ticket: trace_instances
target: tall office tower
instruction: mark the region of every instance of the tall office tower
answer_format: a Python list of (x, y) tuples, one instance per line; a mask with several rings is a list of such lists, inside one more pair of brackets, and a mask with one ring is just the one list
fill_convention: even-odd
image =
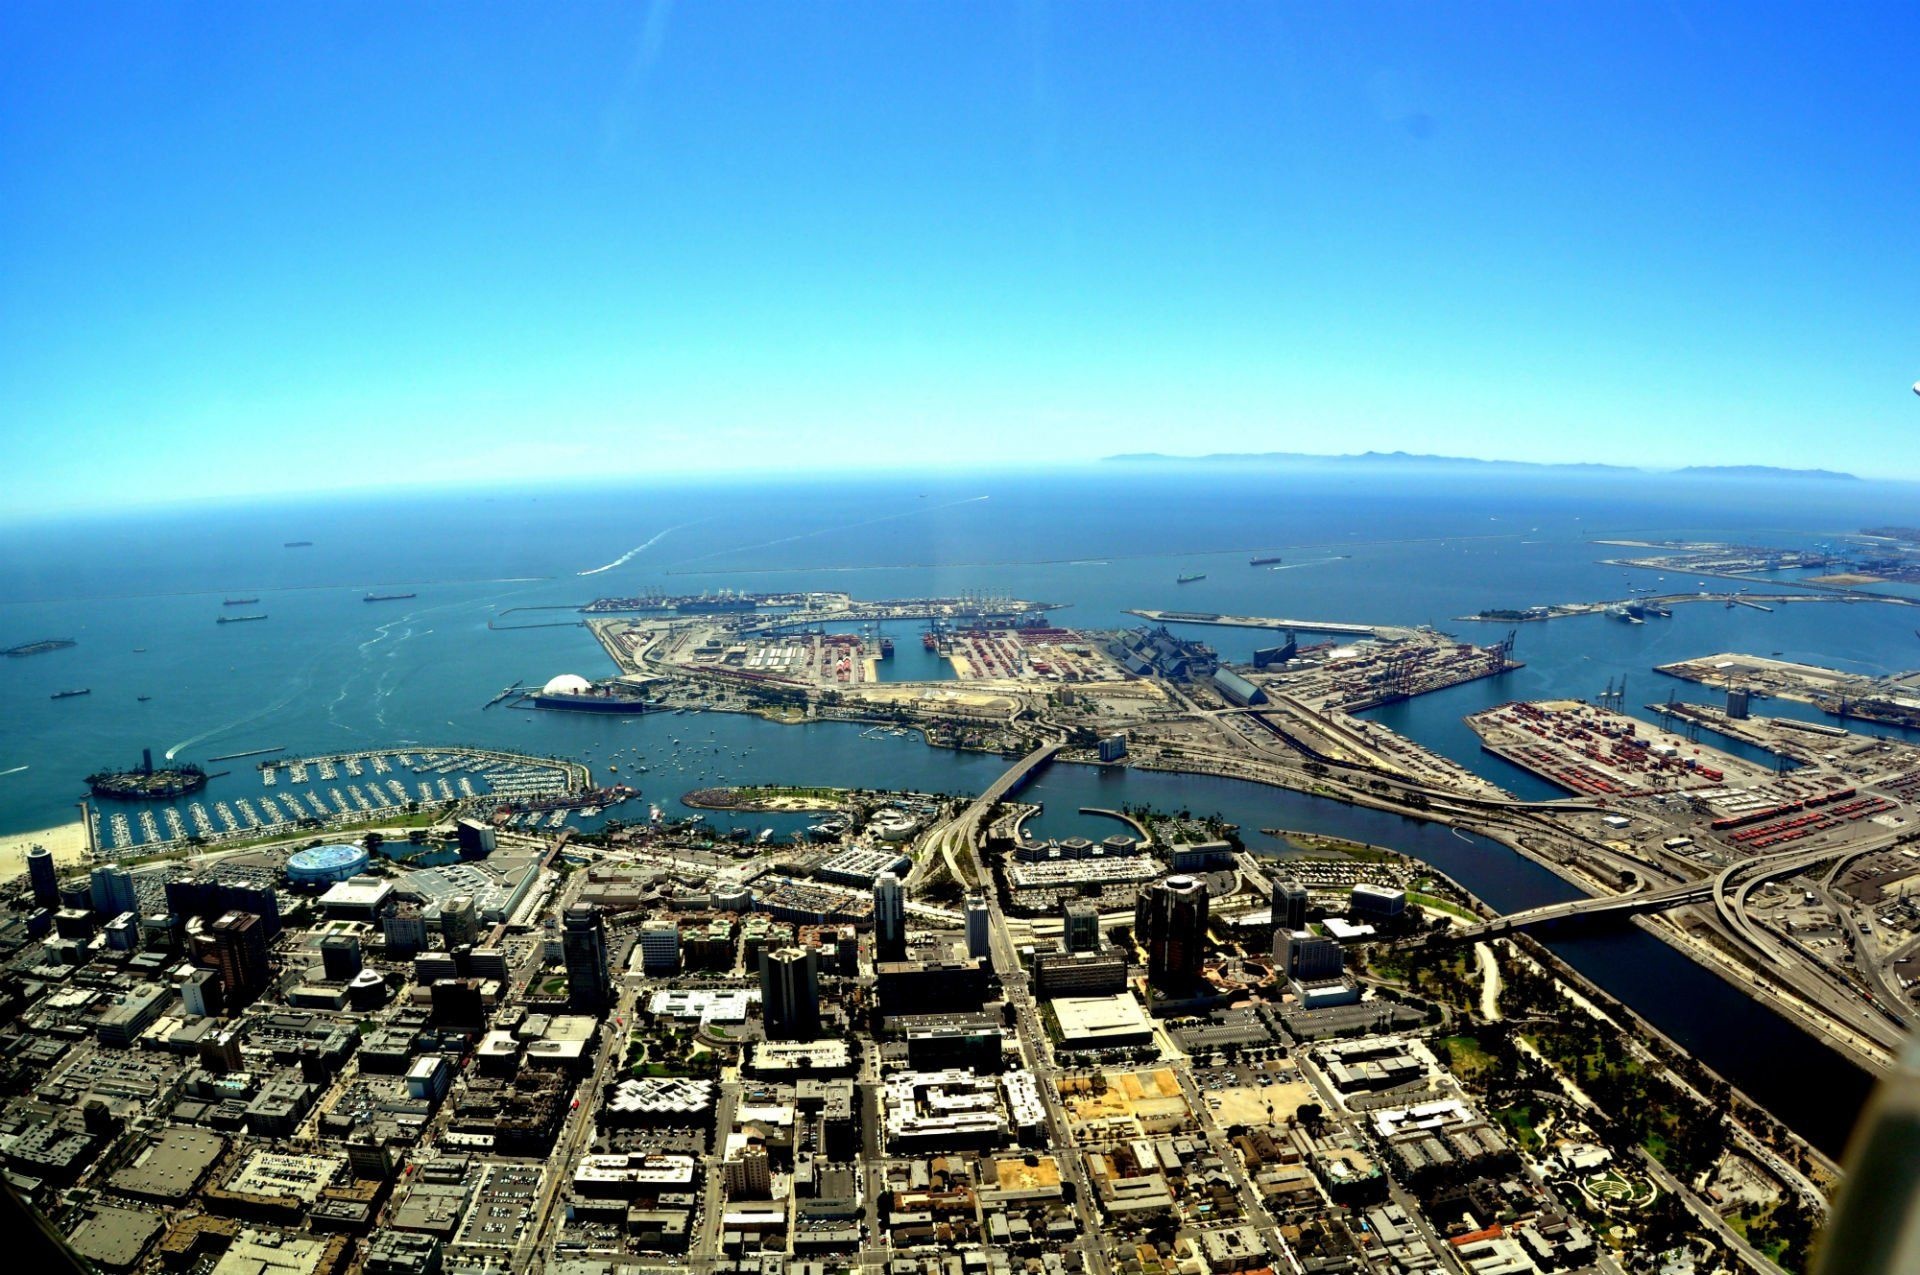
[(425, 950), (427, 943), (427, 929), (423, 913), (417, 905), (403, 902), (394, 912), (382, 918), (383, 937), (390, 954), (410, 954)]
[(813, 948), (789, 947), (773, 951), (761, 950), (760, 973), (764, 1030), (768, 1039), (811, 1040), (817, 1038), (820, 1030), (820, 1018), (817, 959)]
[(440, 919), (441, 929), (447, 949), (452, 951), (463, 945), (472, 945), (478, 941), (479, 929), (479, 919), (474, 898), (470, 895), (454, 895), (441, 906)]
[(1319, 982), (1339, 978), (1344, 972), (1344, 957), (1340, 944), (1334, 939), (1301, 931), (1280, 930), (1275, 933), (1273, 953), (1276, 969), (1290, 980), (1306, 983)]
[(41, 846), (33, 846), (28, 850), (27, 863), (32, 891), (36, 903), (45, 908), (57, 908), (60, 904), (57, 873), (54, 859), (51, 851)]
[(1100, 915), (1096, 904), (1089, 900), (1069, 898), (1062, 901), (1063, 939), (1063, 950), (1069, 953), (1097, 952), (1101, 945)]
[(905, 890), (900, 880), (894, 873), (882, 873), (876, 880), (873, 889), (876, 961), (897, 961), (905, 958), (906, 950), (905, 906)]
[(985, 896), (969, 895), (965, 902), (965, 921), (968, 953), (969, 957), (980, 959), (990, 959), (991, 928), (991, 912)]
[(639, 944), (644, 972), (648, 974), (666, 974), (679, 970), (681, 963), (681, 947), (678, 923), (670, 918), (656, 918), (642, 923), (639, 929)]
[(743, 1149), (734, 1157), (723, 1161), (723, 1186), (729, 1198), (766, 1199), (771, 1196), (771, 1177), (768, 1157), (764, 1147), (753, 1146)]
[(1288, 878), (1275, 878), (1271, 884), (1271, 905), (1273, 922), (1277, 930), (1299, 931), (1306, 929), (1306, 914), (1308, 902), (1308, 891), (1298, 881)]
[(347, 934), (332, 934), (322, 939), (320, 946), (326, 980), (336, 982), (345, 982), (360, 972), (363, 964), (361, 943), (357, 937)]
[(209, 927), (214, 941), (214, 964), (221, 976), (224, 1002), (229, 1011), (234, 1011), (248, 1003), (266, 987), (269, 979), (268, 949), (266, 930), (261, 918), (254, 914), (234, 911), (225, 913)]
[(494, 828), (483, 822), (470, 819), (460, 819), (455, 826), (458, 849), (462, 858), (481, 858), (493, 852), (497, 845), (497, 836)]
[(218, 976), (210, 969), (198, 968), (193, 970), (183, 978), (177, 980), (186, 1012), (191, 1018), (203, 1018), (218, 1014), (222, 1008)]
[(94, 909), (102, 916), (115, 917), (127, 912), (138, 912), (138, 907), (132, 874), (125, 869), (109, 866), (95, 868), (91, 874), (91, 890)]
[(1136, 938), (1146, 949), (1149, 980), (1198, 978), (1205, 958), (1209, 903), (1208, 890), (1203, 880), (1182, 874), (1161, 878), (1142, 890), (1136, 907), (1135, 926)]
[(614, 1001), (604, 920), (599, 909), (591, 904), (575, 904), (565, 909), (562, 939), (564, 961), (568, 976), (569, 1007), (577, 1011), (598, 1012), (610, 1007)]

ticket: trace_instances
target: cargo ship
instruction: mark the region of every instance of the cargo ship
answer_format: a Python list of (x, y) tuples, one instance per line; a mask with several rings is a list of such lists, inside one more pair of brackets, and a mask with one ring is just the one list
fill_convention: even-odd
[(883, 659), (891, 658), (894, 653), (894, 641), (889, 637), (882, 637), (879, 641), (879, 657)]
[(1182, 585), (1206, 579), (1205, 573), (1191, 573), (1179, 575), (1176, 582)]
[(50, 699), (57, 700), (88, 695), (91, 693), (90, 688), (81, 688), (79, 689), (69, 689), (56, 692), (51, 695)]
[(245, 598), (225, 598), (222, 605), (230, 607), (235, 606), (256, 604), (261, 600), (257, 597), (249, 597)]
[(21, 657), (50, 652), (75, 646), (76, 641), (68, 639), (46, 639), (23, 644), (5, 649), (2, 653), (10, 657)]
[(269, 618), (266, 613), (259, 614), (224, 616), (217, 617), (216, 623), (223, 625), (233, 623), (256, 621), (263, 621)]
[(1284, 559), (1280, 556), (1256, 556), (1249, 559), (1249, 566), (1259, 566), (1283, 563)]
[(284, 542), (283, 547), (290, 548), (311, 547), (313, 542), (305, 540), (297, 540), (295, 541)]
[(411, 592), (405, 593), (381, 594), (368, 593), (363, 597), (363, 601), (369, 603), (413, 599), (418, 595)]

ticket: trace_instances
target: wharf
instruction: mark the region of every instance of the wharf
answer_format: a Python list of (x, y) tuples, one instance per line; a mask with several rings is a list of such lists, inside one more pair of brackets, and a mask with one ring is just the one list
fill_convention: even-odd
[(1772, 777), (1766, 768), (1662, 730), (1643, 735), (1644, 725), (1622, 714), (1577, 701), (1512, 702), (1467, 716), (1466, 723), (1481, 738), (1482, 748), (1567, 791), (1580, 795), (1621, 798), (1721, 788), (1724, 784), (1759, 784)]
[(957, 604), (950, 600), (918, 599), (898, 602), (852, 605), (840, 610), (792, 613), (741, 626), (737, 632), (740, 637), (759, 637), (822, 626), (893, 621), (945, 621), (951, 623), (1004, 621), (1065, 609), (1069, 603), (1013, 600), (1004, 605), (988, 606)]
[(1778, 605), (1819, 603), (1858, 604), (1882, 603), (1912, 605), (1910, 600), (1896, 597), (1839, 592), (1762, 594), (1766, 604), (1742, 593), (1727, 591), (1681, 593), (1639, 594), (1619, 600), (1541, 605), (1522, 609), (1490, 608), (1480, 613), (1453, 617), (1455, 621), (1508, 624), (1542, 622), (1555, 619), (1599, 615), (1627, 607), (1652, 608), (1686, 604), (1717, 603), (1729, 607), (1736, 605), (1762, 611), (1773, 611)]
[(1256, 629), (1287, 630), (1371, 638), (1386, 641), (1403, 641), (1412, 637), (1416, 631), (1410, 627), (1269, 617), (1225, 615), (1217, 613), (1176, 610), (1130, 609), (1127, 613), (1155, 623), (1173, 623)]
[(1803, 765), (1832, 767), (1863, 781), (1920, 769), (1920, 747), (1882, 736), (1856, 733), (1843, 728), (1789, 718), (1757, 716), (1733, 719), (1719, 706), (1670, 701), (1645, 705), (1648, 711), (1690, 728), (1697, 727), (1789, 759)]
[(1881, 678), (1749, 654), (1723, 653), (1656, 666), (1655, 672), (1717, 689), (1743, 689), (1753, 698), (1774, 697), (1807, 703), (1839, 717), (1875, 721), (1912, 728), (1920, 727), (1920, 670)]
[(232, 760), (256, 756), (263, 756), (284, 751), (286, 746), (272, 746), (242, 751), (209, 757), (208, 760), (213, 762)]

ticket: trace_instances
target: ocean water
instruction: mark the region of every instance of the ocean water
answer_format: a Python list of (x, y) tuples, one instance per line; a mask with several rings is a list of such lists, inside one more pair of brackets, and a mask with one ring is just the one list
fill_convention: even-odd
[[(489, 628), (570, 620), (560, 608), (642, 591), (838, 589), (873, 599), (989, 590), (1065, 603), (1056, 622), (1090, 629), (1132, 625), (1129, 607), (1437, 626), (1471, 641), (1496, 641), (1506, 627), (1455, 620), (1483, 608), (1616, 598), (1656, 580), (1596, 561), (1630, 552), (1592, 542), (1609, 537), (1816, 545), (1881, 522), (1912, 522), (1913, 487), (1881, 484), (1287, 470), (1252, 466), (1102, 466), (1034, 473), (990, 472), (812, 481), (539, 486), (136, 513), (0, 526), (0, 647), (48, 637), (77, 640), (67, 651), (0, 662), (0, 833), (69, 822), (90, 770), (136, 762), (143, 747), (187, 761), (275, 746), (293, 755), (358, 748), (479, 744), (619, 766), (671, 815), (686, 790), (727, 781), (880, 786), (969, 795), (987, 787), (1005, 763), (837, 723), (792, 728), (725, 714), (602, 716), (482, 708), (502, 687), (570, 672), (599, 677), (614, 670), (584, 627)], [(1519, 671), (1377, 711), (1378, 719), (1529, 797), (1553, 791), (1481, 750), (1461, 716), (1506, 699), (1591, 695), (1625, 678), (1628, 708), (1707, 693), (1652, 673), (1655, 663), (1735, 649), (1877, 673), (1914, 665), (1920, 613), (1904, 607), (1821, 605), (1758, 611), (1693, 604), (1637, 627), (1595, 617), (1519, 626)], [(1560, 953), (1828, 1151), (1837, 1151), (1867, 1089), (1863, 1073), (1643, 931), (1553, 937)], [(1107, 836), (1111, 822), (1078, 810), (1138, 803), (1225, 815), (1262, 851), (1285, 851), (1265, 827), (1362, 837), (1421, 855), (1505, 911), (1571, 896), (1573, 888), (1517, 855), (1461, 833), (1234, 781), (1056, 765), (1030, 787), (1044, 833)], [(1273, 640), (1265, 631), (1189, 627), (1234, 660)], [(895, 625), (895, 677), (930, 670), (913, 626)], [(788, 835), (808, 821), (795, 816), (709, 815), (717, 825)], [(210, 785), (207, 800), (260, 794), (250, 761)], [(265, 623), (216, 625), (221, 613), (266, 612)], [(407, 601), (364, 603), (367, 590), (417, 593)], [(1277, 571), (1247, 565), (1253, 553), (1285, 557)], [(1813, 710), (1770, 700), (1767, 712), (1817, 717)], [(89, 696), (52, 701), (54, 691), (83, 687)], [(224, 609), (224, 597), (259, 597), (259, 603)]]
[[(1485, 607), (1615, 597), (1652, 576), (1598, 565), (1601, 536), (1694, 537), (1805, 545), (1901, 516), (1910, 489), (1869, 484), (1532, 479), (1111, 465), (1031, 474), (987, 472), (784, 484), (712, 482), (444, 491), (0, 525), (0, 645), (72, 637), (77, 647), (0, 664), (0, 832), (69, 821), (91, 770), (136, 761), (143, 747), (187, 761), (277, 745), (294, 754), (358, 747), (471, 743), (583, 757), (618, 740), (664, 745), (669, 724), (482, 709), (501, 687), (567, 672), (604, 676), (613, 668), (582, 627), (488, 629), (571, 619), (553, 608), (644, 590), (837, 589), (872, 598), (993, 590), (1065, 603), (1059, 623), (1090, 628), (1134, 624), (1133, 607), (1441, 626), (1469, 640), (1494, 641), (1504, 628), (1452, 619)], [(1914, 615), (1901, 607), (1785, 606), (1770, 614), (1697, 605), (1639, 627), (1596, 618), (1520, 626), (1522, 671), (1382, 711), (1381, 719), (1528, 794), (1539, 785), (1481, 752), (1458, 718), (1477, 707), (1517, 696), (1596, 694), (1610, 678), (1627, 678), (1633, 704), (1699, 692), (1650, 673), (1653, 663), (1729, 648), (1768, 652), (1873, 672), (1907, 666), (1920, 651)], [(718, 747), (698, 777), (809, 780), (836, 755), (832, 729), (764, 731), (757, 722), (713, 719)], [(892, 678), (934, 672), (911, 626), (899, 625)], [(1233, 659), (1272, 639), (1258, 630), (1190, 629)], [(945, 767), (893, 741), (888, 770)], [(364, 603), (367, 590), (417, 593), (407, 601)], [(1286, 558), (1278, 571), (1247, 565), (1254, 551)], [(217, 625), (219, 615), (259, 612), (266, 622)], [(859, 768), (873, 764), (874, 741), (855, 741)], [(85, 687), (91, 695), (53, 701), (54, 691)], [(225, 609), (224, 597), (259, 597), (259, 603)]]

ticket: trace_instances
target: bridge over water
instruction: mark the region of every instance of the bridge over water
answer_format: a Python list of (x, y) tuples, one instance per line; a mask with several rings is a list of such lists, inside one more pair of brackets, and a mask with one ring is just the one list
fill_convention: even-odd
[(1476, 941), (1578, 918), (1591, 918), (1654, 912), (1688, 904), (1710, 901), (1714, 896), (1714, 883), (1711, 879), (1642, 890), (1624, 895), (1581, 899), (1529, 909), (1472, 925), (1455, 927), (1438, 936), (1451, 941)]

